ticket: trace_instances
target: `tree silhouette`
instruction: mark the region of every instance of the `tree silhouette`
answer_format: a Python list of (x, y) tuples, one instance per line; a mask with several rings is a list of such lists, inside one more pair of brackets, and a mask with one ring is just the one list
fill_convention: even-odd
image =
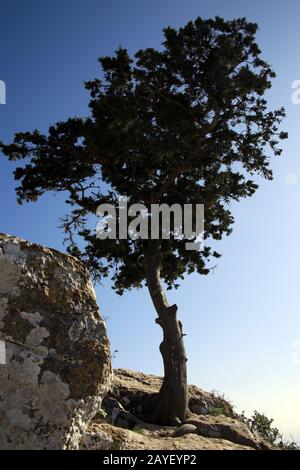
[[(267, 179), (273, 179), (269, 163), (270, 155), (280, 155), (279, 141), (288, 135), (278, 130), (285, 109), (269, 111), (264, 96), (275, 74), (267, 63), (261, 59), (261, 52), (255, 41), (258, 26), (241, 18), (228, 22), (218, 17), (209, 20), (198, 19), (177, 30), (170, 27), (164, 29), (164, 41), (160, 51), (150, 48), (138, 51), (132, 59), (126, 49), (119, 48), (113, 57), (101, 57), (102, 76), (85, 84), (91, 95), (89, 117), (68, 119), (50, 127), (46, 136), (37, 131), (17, 133), (11, 145), (0, 144), (2, 151), (10, 160), (21, 159), (25, 163), (16, 169), (14, 178), (21, 183), (16, 190), (19, 202), (36, 200), (47, 191), (67, 192), (66, 201), (71, 207), (70, 213), (64, 217), (63, 226), (68, 236), (68, 251), (84, 261), (96, 279), (111, 274), (115, 290), (120, 294), (129, 289), (147, 285), (157, 314), (156, 321), (163, 329), (163, 341), (160, 346), (165, 368), (164, 381), (151, 417), (152, 421), (174, 425), (186, 417), (188, 402), (186, 360), (181, 323), (177, 319), (177, 305), (169, 305), (162, 284), (162, 279), (169, 290), (177, 285), (186, 273), (208, 274), (210, 257), (220, 257), (207, 243), (230, 234), (234, 220), (228, 205), (230, 201), (252, 196), (258, 187), (253, 178), (255, 174)], [(100, 240), (88, 225), (88, 218), (102, 202), (117, 205), (120, 194), (128, 197), (128, 204), (143, 203), (151, 211), (151, 204), (205, 204), (205, 248), (200, 251), (186, 251), (185, 246), (186, 239), (132, 240)], [(78, 243), (78, 234), (84, 242)]]

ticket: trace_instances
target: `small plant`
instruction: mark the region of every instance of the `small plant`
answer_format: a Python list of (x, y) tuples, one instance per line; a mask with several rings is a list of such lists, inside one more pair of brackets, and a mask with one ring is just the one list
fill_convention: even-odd
[(117, 349), (115, 350), (111, 353), (111, 360), (115, 359), (118, 352), (119, 352)]
[(101, 407), (96, 416), (96, 418), (102, 419), (105, 419), (107, 415), (107, 414)]
[(214, 405), (208, 412), (208, 414), (212, 414), (215, 413), (210, 411), (213, 410), (222, 410), (222, 412), (215, 412), (218, 414), (222, 414), (226, 416), (233, 417), (234, 413), (234, 405), (230, 400), (225, 397), (225, 395), (220, 393), (216, 390), (212, 390), (210, 393)]
[(274, 444), (282, 437), (277, 427), (272, 427), (273, 419), (269, 419), (267, 416), (256, 411), (255, 410), (251, 419), (249, 419), (249, 426), (251, 430), (259, 434), (272, 444)]
[(298, 450), (299, 452), (300, 448), (299, 445), (293, 440), (291, 441), (283, 441), (279, 442), (278, 447), (283, 450)]
[(139, 428), (135, 428), (131, 430), (136, 433), (141, 435), (145, 435), (144, 430)]
[(235, 413), (234, 417), (249, 426), (252, 431), (258, 433), (262, 437), (268, 442), (277, 447), (283, 450), (300, 450), (299, 446), (294, 440), (288, 441), (284, 441), (283, 437), (278, 428), (271, 426), (274, 420), (269, 418), (265, 415), (254, 410), (252, 417), (248, 418), (244, 411), (240, 414)]
[(216, 416), (225, 415), (226, 413), (224, 409), (225, 408), (220, 408), (214, 407), (210, 409), (209, 408), (208, 414), (214, 416)]

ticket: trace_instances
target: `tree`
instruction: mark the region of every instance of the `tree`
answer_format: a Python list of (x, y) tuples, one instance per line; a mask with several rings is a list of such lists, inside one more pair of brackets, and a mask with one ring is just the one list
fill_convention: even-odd
[[(2, 151), (9, 159), (25, 161), (15, 172), (15, 179), (21, 183), (16, 189), (18, 201), (35, 201), (46, 191), (67, 192), (66, 201), (71, 207), (70, 213), (63, 218), (63, 226), (68, 236), (68, 250), (85, 262), (96, 279), (111, 274), (114, 287), (118, 294), (146, 284), (157, 313), (156, 321), (164, 332), (160, 349), (163, 357), (165, 376), (151, 419), (166, 424), (176, 424), (185, 418), (188, 406), (186, 359), (181, 322), (177, 321), (177, 306), (168, 303), (161, 281), (171, 290), (186, 273), (208, 274), (211, 257), (221, 256), (209, 246), (200, 251), (185, 251), (185, 239), (157, 240), (99, 240), (88, 224), (89, 215), (95, 213), (100, 203), (111, 203), (117, 206), (119, 195), (127, 195), (128, 204), (143, 203), (151, 212), (151, 204), (205, 204), (205, 240), (218, 240), (231, 232), (234, 220), (229, 207), (230, 201), (252, 196), (258, 187), (253, 175), (273, 179), (269, 161), (271, 154), (280, 155), (279, 141), (288, 135), (278, 130), (284, 115), (284, 109), (269, 111), (264, 96), (275, 74), (267, 63), (261, 59), (261, 52), (255, 41), (258, 26), (241, 18), (229, 22), (217, 17), (209, 20), (198, 19), (177, 30), (170, 27), (164, 29), (164, 41), (161, 50), (150, 49), (139, 50), (132, 59), (126, 49), (119, 48), (113, 57), (99, 58), (103, 71), (103, 77), (85, 83), (91, 95), (89, 117), (71, 118), (50, 127), (46, 136), (37, 131), (17, 133), (12, 144), (1, 144)], [(78, 234), (84, 242), (78, 243)]]

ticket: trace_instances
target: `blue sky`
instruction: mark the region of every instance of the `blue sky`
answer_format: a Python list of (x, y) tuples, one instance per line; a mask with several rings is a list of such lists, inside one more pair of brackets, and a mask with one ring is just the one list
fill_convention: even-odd
[[(293, 343), (300, 339), (300, 298), (299, 289), (300, 271), (299, 222), (300, 168), (299, 151), (300, 107), (291, 103), (292, 81), (300, 79), (300, 2), (296, 0), (281, 1), (189, 0), (140, 1), (60, 0), (27, 1), (2, 0), (0, 8), (0, 79), (7, 83), (7, 104), (0, 107), (0, 138), (9, 141), (17, 130), (47, 129), (50, 124), (72, 115), (87, 115), (88, 95), (83, 86), (83, 81), (96, 77), (100, 71), (97, 61), (99, 56), (112, 54), (120, 44), (132, 53), (140, 48), (161, 46), (162, 28), (168, 25), (177, 27), (198, 16), (209, 17), (217, 15), (227, 18), (243, 16), (260, 24), (258, 39), (264, 56), (273, 66), (278, 76), (268, 96), (270, 108), (285, 105), (288, 114), (284, 127), (289, 133), (282, 157), (273, 159), (274, 182), (263, 182), (256, 196), (232, 206), (236, 221), (233, 234), (219, 243), (218, 249), (223, 255), (216, 268), (208, 277), (192, 276), (186, 279), (179, 290), (169, 295), (169, 300), (178, 304), (185, 331), (190, 381), (207, 390), (216, 389), (231, 399), (239, 408), (251, 413), (255, 408), (269, 415), (286, 435), (300, 439), (299, 415), (300, 364), (292, 360)], [(158, 374), (162, 374), (162, 364), (158, 348), (161, 338), (161, 331), (154, 322), (155, 313), (146, 290), (129, 293), (120, 298), (115, 295), (108, 282), (96, 289), (100, 308), (107, 320), (112, 348), (118, 350), (113, 365)], [(18, 206), (14, 195), (13, 166), (2, 157), (0, 161), (0, 204), (1, 218), (0, 231), (9, 233), (62, 250), (63, 234), (56, 228), (64, 212), (63, 198), (51, 195), (44, 196), (37, 204)]]

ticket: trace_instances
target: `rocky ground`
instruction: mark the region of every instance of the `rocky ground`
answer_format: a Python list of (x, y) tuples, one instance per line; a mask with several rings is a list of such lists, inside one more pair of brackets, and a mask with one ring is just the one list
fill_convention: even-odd
[(114, 373), (114, 377), (112, 389), (104, 398), (101, 410), (90, 425), (82, 440), (81, 448), (86, 449), (128, 450), (136, 449), (155, 450), (252, 450), (271, 449), (271, 446), (258, 435), (254, 434), (245, 424), (234, 418), (233, 410), (231, 404), (216, 394), (206, 392), (193, 385), (189, 386), (190, 398), (189, 406), (190, 410), (188, 418), (182, 425), (176, 428), (172, 427), (158, 426), (147, 422), (149, 410), (157, 394), (161, 384), (161, 378), (123, 369), (116, 369)]

